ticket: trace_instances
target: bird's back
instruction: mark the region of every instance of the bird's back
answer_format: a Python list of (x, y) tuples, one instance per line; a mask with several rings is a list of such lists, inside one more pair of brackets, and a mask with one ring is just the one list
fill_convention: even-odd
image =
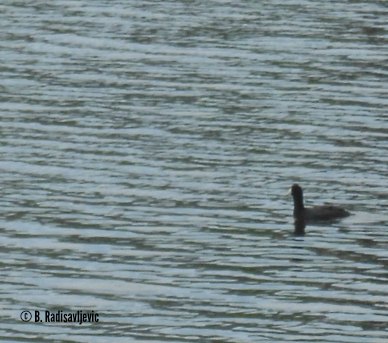
[(335, 220), (337, 219), (346, 217), (350, 215), (350, 213), (344, 209), (340, 207), (331, 205), (321, 205), (323, 206), (318, 206), (307, 208), (304, 209), (304, 216), (307, 221), (314, 221), (312, 220), (322, 221)]

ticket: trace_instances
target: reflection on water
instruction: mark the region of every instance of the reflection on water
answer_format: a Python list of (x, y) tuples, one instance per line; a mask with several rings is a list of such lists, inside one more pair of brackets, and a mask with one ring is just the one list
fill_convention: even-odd
[(298, 236), (302, 236), (305, 235), (305, 229), (306, 227), (305, 220), (302, 218), (298, 219), (295, 219), (294, 222), (294, 234)]
[[(147, 342), (279, 342), (302, 341), (383, 343), (387, 341), (387, 181), (386, 53), (387, 39), (386, 9), (382, 1), (371, 1), (318, 3), (273, 1), (232, 3), (219, 2), (145, 1), (130, 3), (118, 0), (113, 2), (53, 2), (49, 4), (5, 2), (2, 6), (1, 83), (1, 262), (3, 279), (0, 339), (17, 341), (120, 342), (136, 341)], [(354, 214), (337, 223), (293, 227), (292, 202), (284, 193), (294, 181), (306, 185), (310, 202), (341, 202)], [(22, 310), (81, 311), (99, 313), (100, 323), (84, 325), (23, 323), (19, 317)]]

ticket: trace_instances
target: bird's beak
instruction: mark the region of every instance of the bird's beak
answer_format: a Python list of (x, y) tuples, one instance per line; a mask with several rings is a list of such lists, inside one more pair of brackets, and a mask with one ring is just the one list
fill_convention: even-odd
[(287, 196), (291, 194), (292, 190), (292, 188), (290, 188), (286, 194)]

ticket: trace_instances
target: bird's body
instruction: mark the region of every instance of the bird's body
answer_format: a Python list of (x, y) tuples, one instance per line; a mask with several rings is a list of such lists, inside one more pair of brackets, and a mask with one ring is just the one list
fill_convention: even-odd
[(306, 222), (321, 221), (330, 221), (346, 217), (350, 215), (350, 213), (344, 209), (340, 207), (332, 205), (323, 205), (319, 206), (316, 206), (308, 208), (304, 208), (301, 213), (297, 211), (296, 214), (294, 210), (294, 217), (304, 216), (306, 221)]
[(335, 221), (342, 218), (349, 216), (350, 214), (348, 211), (341, 207), (332, 205), (325, 205), (310, 207), (304, 207), (303, 194), (303, 190), (298, 184), (294, 184), (291, 188), (291, 193), (293, 197), (294, 203), (294, 209), (293, 214), (295, 221), (295, 232), (300, 234), (304, 234), (305, 225), (309, 223)]

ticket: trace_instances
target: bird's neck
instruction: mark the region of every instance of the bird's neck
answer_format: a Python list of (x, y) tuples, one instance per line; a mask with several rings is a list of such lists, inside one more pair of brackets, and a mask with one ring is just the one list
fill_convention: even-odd
[(294, 200), (294, 213), (296, 213), (300, 212), (304, 210), (304, 207), (303, 196), (299, 197), (295, 197)]

